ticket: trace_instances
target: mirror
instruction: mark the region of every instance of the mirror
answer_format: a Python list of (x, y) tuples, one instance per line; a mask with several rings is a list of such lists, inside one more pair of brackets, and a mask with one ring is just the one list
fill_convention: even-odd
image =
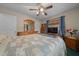
[(24, 21), (24, 31), (34, 31), (34, 21), (27, 19), (25, 20)]

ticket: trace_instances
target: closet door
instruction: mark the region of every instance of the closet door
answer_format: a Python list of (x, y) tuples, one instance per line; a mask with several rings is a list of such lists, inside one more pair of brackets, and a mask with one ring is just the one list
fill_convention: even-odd
[(0, 13), (0, 33), (12, 36), (15, 36), (16, 34), (16, 17), (11, 15), (5, 14)]

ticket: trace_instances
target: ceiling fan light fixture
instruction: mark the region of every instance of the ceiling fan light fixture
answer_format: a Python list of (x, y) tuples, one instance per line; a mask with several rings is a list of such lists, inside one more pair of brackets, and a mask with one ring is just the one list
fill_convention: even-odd
[(38, 11), (36, 12), (37, 16), (38, 16), (40, 12)]
[(36, 13), (37, 14), (39, 14), (38, 10)]
[(42, 12), (42, 15), (44, 15), (44, 12)]
[(50, 5), (46, 7), (41, 4), (40, 3), (37, 9), (30, 9), (28, 10), (33, 10), (31, 11), (36, 10), (37, 17), (39, 14), (45, 15), (49, 15), (46, 13), (46, 10), (52, 8), (54, 6)]
[(44, 8), (40, 8), (40, 11), (43, 12), (44, 10)]

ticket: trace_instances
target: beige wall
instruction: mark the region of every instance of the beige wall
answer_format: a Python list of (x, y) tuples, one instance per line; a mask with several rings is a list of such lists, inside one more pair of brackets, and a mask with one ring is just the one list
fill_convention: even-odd
[(50, 19), (56, 18), (61, 16), (65, 16), (65, 21), (66, 29), (70, 28), (74, 28), (79, 30), (79, 8), (74, 8), (74, 9), (64, 12), (51, 18)]
[[(75, 8), (75, 9), (70, 10), (57, 15), (51, 18), (48, 19), (56, 18), (61, 16), (65, 16), (65, 20), (66, 28), (74, 28), (79, 30), (79, 8)], [(23, 31), (23, 25), (24, 27), (23, 22), (23, 20), (27, 19), (28, 18), (29, 18), (35, 21), (35, 29), (36, 31), (40, 31), (40, 27), (41, 23), (43, 23), (41, 20), (37, 19), (34, 18), (29, 16), (30, 15), (26, 15), (18, 13), (8, 10), (4, 9), (5, 8), (0, 8), (0, 13), (2, 13), (6, 14), (4, 13), (18, 17), (17, 18), (17, 31)]]
[(32, 17), (31, 17), (28, 15), (21, 14), (16, 12), (14, 12), (10, 10), (8, 10), (4, 8), (0, 8), (0, 13), (8, 14), (11, 15), (16, 16), (17, 20), (17, 31), (23, 31), (24, 26), (23, 21), (24, 20), (28, 18), (34, 20), (35, 22), (35, 29), (36, 31), (40, 31), (40, 26), (42, 21), (38, 20), (40, 19), (36, 19)]

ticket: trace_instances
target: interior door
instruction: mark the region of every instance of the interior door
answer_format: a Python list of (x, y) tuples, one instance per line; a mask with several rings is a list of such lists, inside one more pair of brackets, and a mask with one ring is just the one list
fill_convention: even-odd
[(15, 36), (16, 34), (16, 17), (11, 15), (5, 14), (0, 13), (0, 33), (12, 36)]

